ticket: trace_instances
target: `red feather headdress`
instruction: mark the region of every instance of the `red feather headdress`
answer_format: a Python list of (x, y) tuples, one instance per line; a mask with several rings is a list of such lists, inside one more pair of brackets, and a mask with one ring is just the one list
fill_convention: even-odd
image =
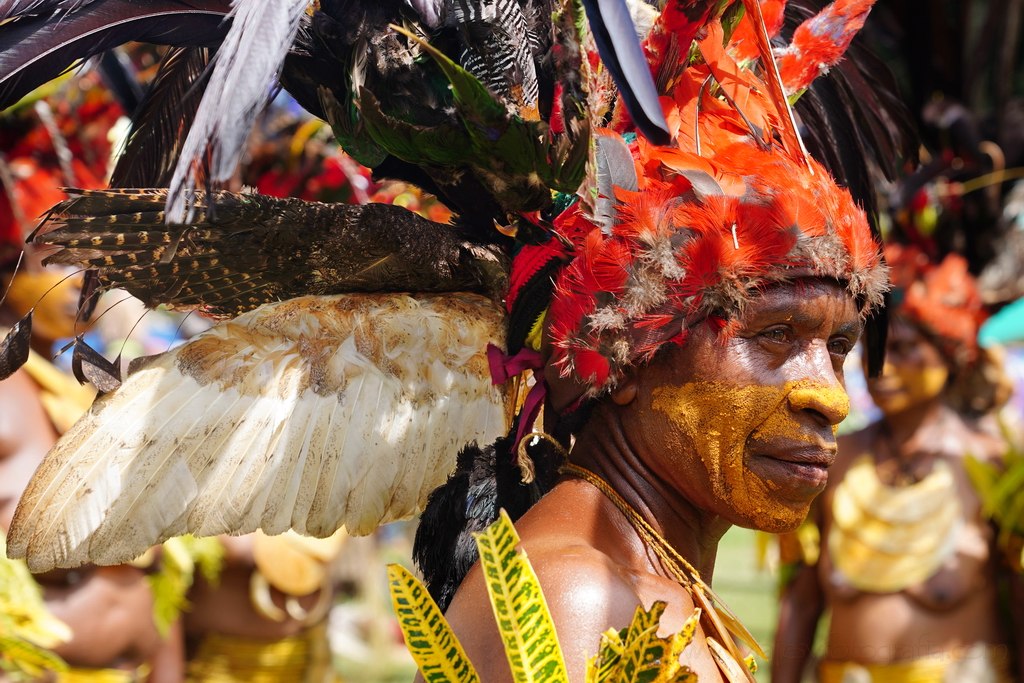
[(890, 266), (894, 295), (893, 299), (896, 313), (921, 328), (951, 362), (961, 367), (971, 364), (978, 356), (978, 331), (986, 316), (981, 295), (975, 279), (969, 272), (967, 261), (958, 254), (949, 254), (940, 263), (934, 263), (918, 246), (889, 244), (885, 248), (885, 257)]
[(644, 44), (656, 82), (663, 84), (661, 102), (675, 145), (658, 147), (639, 137), (627, 143), (620, 135), (631, 131), (627, 117), (617, 110), (611, 130), (601, 131), (611, 145), (596, 144), (597, 151), (625, 145), (636, 167), (623, 175), (629, 180), (608, 192), (598, 180), (555, 224), (575, 245), (575, 256), (557, 278), (555, 292), (546, 317), (549, 360), (563, 377), (578, 383), (584, 395), (593, 396), (614, 385), (629, 365), (649, 359), (664, 343), (684, 343), (689, 326), (704, 319), (728, 331), (728, 321), (764, 285), (812, 275), (843, 281), (865, 314), (879, 304), (888, 286), (885, 266), (862, 209), (803, 148), (788, 101), (800, 94), (812, 79), (837, 62), (871, 6), (872, 1), (839, 0), (799, 28), (791, 45), (773, 54), (768, 37), (779, 29), (782, 3), (763, 2), (767, 23), (756, 0), (743, 0), (746, 11), (738, 25), (723, 20), (730, 2), (669, 2)]

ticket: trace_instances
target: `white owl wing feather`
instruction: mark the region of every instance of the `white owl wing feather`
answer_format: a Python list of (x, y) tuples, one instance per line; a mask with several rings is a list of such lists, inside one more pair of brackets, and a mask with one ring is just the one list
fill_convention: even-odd
[(181, 347), (147, 360), (116, 391), (101, 397), (47, 455), (19, 503), (8, 541), (10, 556), (26, 558), (33, 572), (90, 563), (113, 564), (131, 560), (152, 545), (175, 535), (294, 531), (326, 538), (344, 524), (352, 534), (367, 533), (381, 524), (417, 513), (429, 492), (446, 480), (459, 449), (469, 441), (489, 442), (505, 432), (503, 395), (491, 384), (485, 352), (488, 342), (500, 345), (504, 335), (504, 315), (490, 300), (471, 294), (420, 295), (391, 294), (305, 297), (269, 304), (212, 328)]

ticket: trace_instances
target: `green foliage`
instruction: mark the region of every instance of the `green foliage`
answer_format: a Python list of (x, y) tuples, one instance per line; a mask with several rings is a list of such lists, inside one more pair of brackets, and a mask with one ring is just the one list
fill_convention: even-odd
[[(507, 658), (516, 681), (542, 681), (546, 683), (568, 683), (563, 654), (559, 645), (552, 618), (536, 575), (525, 553), (516, 549), (520, 539), (506, 513), (502, 511), (498, 520), (483, 533), (475, 535), (491, 605), (503, 640)], [(621, 631), (610, 630), (603, 635), (599, 653), (587, 663), (587, 683), (694, 683), (697, 675), (679, 663), (681, 653), (692, 641), (700, 616), (699, 609), (687, 620), (680, 632), (668, 638), (657, 637), (657, 629), (666, 604), (658, 602), (649, 610), (638, 607), (630, 625)], [(393, 603), (409, 649), (427, 681), (476, 682), (478, 678), (462, 647), (422, 583), (399, 565), (390, 565), (388, 569)]]
[(223, 562), (224, 550), (217, 537), (199, 538), (188, 535), (170, 539), (163, 544), (160, 570), (148, 577), (154, 600), (154, 621), (160, 633), (165, 637), (183, 610), (188, 608), (187, 593), (194, 581), (195, 571), (199, 570), (208, 582), (217, 583)]
[(692, 642), (701, 614), (699, 608), (689, 617), (680, 631), (668, 638), (657, 637), (657, 632), (660, 620), (665, 608), (665, 603), (656, 601), (648, 612), (639, 606), (629, 627), (618, 632), (610, 630), (604, 634), (598, 654), (588, 661), (586, 683), (696, 683), (697, 677), (689, 668), (681, 665), (679, 659), (684, 649)]
[(1004, 437), (1009, 448), (1000, 463), (979, 460), (969, 455), (964, 460), (965, 468), (982, 502), (983, 514), (992, 519), (998, 528), (997, 542), (1004, 551), (1015, 556), (1011, 558), (1018, 569), (1024, 565), (1024, 551), (1020, 547), (1020, 540), (1024, 535), (1024, 452), (1004, 427)]
[(482, 533), (475, 536), (491, 604), (505, 647), (506, 654), (515, 680), (525, 682), (567, 680), (564, 661), (552, 620), (535, 573), (524, 553), (515, 551), (519, 538), (507, 514), (502, 510), (498, 520)]
[(71, 633), (68, 627), (49, 613), (43, 601), (41, 589), (32, 577), (23, 561), (7, 559), (5, 535), (0, 531), (0, 671), (13, 681), (36, 680), (45, 673), (65, 671), (67, 667), (66, 663), (49, 649), (70, 639)]
[(409, 650), (427, 682), (478, 683), (479, 679), (473, 667), (435, 602), (421, 582), (401, 565), (392, 564), (387, 567), (393, 604)]

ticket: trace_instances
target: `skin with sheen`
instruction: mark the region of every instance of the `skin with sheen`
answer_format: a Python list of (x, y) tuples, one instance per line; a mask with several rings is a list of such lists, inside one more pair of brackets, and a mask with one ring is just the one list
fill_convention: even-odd
[[(652, 405), (654, 410), (663, 413), (685, 436), (707, 470), (715, 495), (730, 501), (741, 514), (761, 517), (774, 528), (791, 527), (806, 517), (809, 506), (801, 508), (776, 502), (778, 488), (772, 481), (747, 468), (745, 454), (748, 442), (783, 439), (813, 448), (817, 442), (790, 413), (786, 404), (826, 404), (834, 414), (845, 417), (849, 410), (849, 398), (841, 387), (805, 381), (788, 382), (780, 386), (738, 386), (725, 383), (703, 381), (655, 389)], [(825, 473), (821, 470), (823, 487)]]
[[(635, 368), (614, 390), (595, 405), (588, 421), (576, 434), (569, 460), (603, 478), (635, 511), (712, 585), (718, 542), (732, 524), (767, 530), (794, 529), (824, 485), (836, 448), (834, 429), (849, 410), (843, 386), (843, 362), (862, 331), (858, 306), (842, 284), (828, 280), (810, 278), (760, 291), (724, 335), (703, 322), (692, 328), (684, 346), (666, 346), (649, 363)], [(555, 623), (571, 682), (583, 682), (586, 658), (597, 651), (603, 631), (628, 625), (638, 604), (648, 608), (656, 601), (667, 602), (660, 632), (663, 636), (678, 631), (694, 610), (692, 595), (675, 581), (618, 508), (589, 482), (567, 476), (516, 522), (522, 545), (537, 573)], [(500, 636), (487, 604), (487, 589), (478, 564), (471, 569), (445, 614), (483, 681), (501, 683), (512, 680)], [(693, 644), (681, 657), (703, 683), (723, 681), (706, 644), (703, 630), (699, 628)]]

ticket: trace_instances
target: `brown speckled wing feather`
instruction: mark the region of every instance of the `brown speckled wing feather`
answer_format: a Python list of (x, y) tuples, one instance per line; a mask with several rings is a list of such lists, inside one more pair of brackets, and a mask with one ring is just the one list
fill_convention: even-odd
[(422, 292), (469, 291), (490, 294), (501, 290), (506, 266), (499, 250), (466, 242), (450, 226), (431, 222), (398, 206), (330, 204), (231, 192), (198, 193), (194, 196), (195, 216), (192, 225), (165, 224), (165, 190), (128, 189), (124, 190), (73, 190), (69, 199), (52, 208), (33, 238), (34, 244), (59, 248), (48, 261), (97, 269), (102, 287), (123, 287), (150, 306), (164, 304), (174, 308), (201, 309), (215, 316), (231, 317), (266, 303), (304, 295), (361, 292), (417, 291)]

